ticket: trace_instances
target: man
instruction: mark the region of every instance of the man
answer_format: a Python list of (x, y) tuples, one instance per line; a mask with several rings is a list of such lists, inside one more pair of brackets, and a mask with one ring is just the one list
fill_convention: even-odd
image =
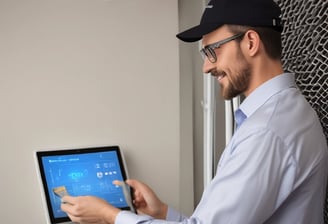
[(203, 71), (215, 76), (220, 84), (222, 96), (228, 100), (242, 93), (246, 98), (235, 113), (238, 128), (220, 159), (216, 175), (204, 193), (202, 199), (191, 217), (187, 218), (170, 208), (158, 198), (148, 186), (135, 180), (126, 181), (135, 191), (134, 203), (139, 213), (148, 215), (138, 215), (116, 209), (101, 199), (93, 197), (63, 197), (66, 203), (62, 204), (62, 209), (67, 212), (73, 221), (84, 223), (132, 224), (141, 223), (164, 224), (168, 223), (201, 224), (261, 224), (316, 224), (323, 223), (323, 207), (327, 178), (327, 144), (319, 122), (315, 113), (296, 87), (293, 74), (283, 72), (281, 61), (281, 37), (280, 8), (271, 0), (211, 0), (206, 8), (199, 25), (177, 35), (182, 41), (193, 42), (202, 39), (202, 54), (204, 58)]

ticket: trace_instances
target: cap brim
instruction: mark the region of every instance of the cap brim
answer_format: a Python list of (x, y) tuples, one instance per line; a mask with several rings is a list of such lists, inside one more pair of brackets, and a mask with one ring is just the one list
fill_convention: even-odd
[(192, 42), (199, 41), (205, 35), (213, 31), (219, 27), (223, 25), (221, 24), (213, 23), (210, 23), (206, 24), (201, 24), (197, 26), (191, 28), (180, 33), (176, 35), (177, 38), (185, 42)]

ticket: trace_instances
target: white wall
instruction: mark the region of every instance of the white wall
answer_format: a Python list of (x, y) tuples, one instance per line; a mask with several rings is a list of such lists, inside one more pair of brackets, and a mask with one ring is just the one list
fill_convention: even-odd
[[(0, 0), (0, 144), (0, 196), (2, 205), (0, 211), (1, 223), (23, 223), (44, 224), (45, 220), (32, 152), (36, 150), (119, 144), (124, 152), (128, 165), (130, 176), (144, 181), (151, 185), (161, 198), (173, 206), (186, 212), (190, 212), (193, 200), (192, 173), (192, 149), (185, 149), (192, 146), (192, 132), (187, 124), (193, 117), (189, 115), (182, 121), (183, 112), (193, 105), (186, 103), (181, 109), (181, 101), (190, 102), (190, 94), (179, 95), (186, 87), (180, 86), (178, 40), (174, 37), (178, 30), (178, 0), (37, 0)], [(190, 185), (187, 192), (179, 186)]]

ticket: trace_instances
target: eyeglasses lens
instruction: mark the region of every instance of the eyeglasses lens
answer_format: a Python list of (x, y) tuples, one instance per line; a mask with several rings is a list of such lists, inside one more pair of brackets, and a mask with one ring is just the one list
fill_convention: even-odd
[(201, 55), (204, 61), (207, 58), (210, 62), (215, 63), (216, 61), (216, 55), (215, 51), (211, 48), (205, 48), (200, 51), (201, 53)]
[(215, 49), (210, 48), (206, 48), (205, 50), (206, 54), (207, 57), (210, 62), (215, 63), (216, 61), (216, 54), (214, 50)]

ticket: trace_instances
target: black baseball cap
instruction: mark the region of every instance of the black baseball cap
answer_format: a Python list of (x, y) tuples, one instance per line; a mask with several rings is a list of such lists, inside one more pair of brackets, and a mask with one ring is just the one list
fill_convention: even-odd
[(283, 28), (281, 21), (281, 11), (278, 5), (272, 0), (211, 0), (206, 7), (204, 11), (199, 25), (191, 28), (176, 35), (180, 40), (187, 42), (194, 42), (202, 39), (202, 36), (211, 32), (223, 25), (226, 24), (242, 25), (256, 27), (268, 27), (276, 30), (282, 32)]

